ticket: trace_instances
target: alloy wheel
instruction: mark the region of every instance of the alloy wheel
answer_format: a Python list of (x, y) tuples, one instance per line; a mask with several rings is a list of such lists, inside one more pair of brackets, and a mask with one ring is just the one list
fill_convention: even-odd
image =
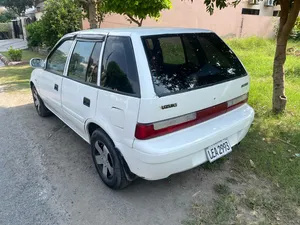
[(33, 86), (32, 91), (32, 92), (34, 103), (34, 104), (38, 112), (40, 112), (40, 105), (41, 107), (40, 102), (37, 91)]
[(106, 146), (100, 141), (96, 141), (95, 144), (95, 150), (96, 148), (95, 155), (95, 160), (99, 170), (107, 179), (111, 179), (113, 177), (114, 171), (113, 165), (112, 158)]

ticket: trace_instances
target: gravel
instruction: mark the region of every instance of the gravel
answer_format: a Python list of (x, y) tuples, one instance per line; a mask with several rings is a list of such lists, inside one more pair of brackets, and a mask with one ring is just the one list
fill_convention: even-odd
[(114, 191), (108, 188), (101, 182), (92, 162), (89, 145), (55, 116), (44, 118), (38, 116), (32, 104), (30, 93), (26, 91), (21, 91), (10, 94), (6, 93), (0, 93), (0, 199), (0, 224), (10, 225), (59, 224), (70, 224), (74, 225), (85, 224), (99, 224), (104, 225), (109, 224), (138, 225), (142, 224), (155, 225), (163, 224), (178, 225), (187, 217), (193, 201), (210, 201), (213, 197), (212, 186), (226, 175), (222, 172), (214, 172), (206, 171), (199, 167), (189, 171), (172, 176), (167, 179), (152, 182), (138, 179), (131, 185), (122, 191)]

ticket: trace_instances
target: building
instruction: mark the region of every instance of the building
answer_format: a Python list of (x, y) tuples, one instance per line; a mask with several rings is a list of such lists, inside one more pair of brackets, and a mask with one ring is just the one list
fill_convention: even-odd
[(36, 6), (37, 7), (28, 8), (25, 12), (25, 16), (35, 20), (39, 20), (41, 17), (43, 13), (44, 9), (45, 6), (44, 1), (39, 2)]
[[(161, 17), (157, 22), (152, 19), (147, 19), (143, 22), (143, 26), (179, 27), (198, 28), (203, 28), (213, 30), (219, 35), (227, 37), (238, 37), (257, 36), (269, 38), (274, 37), (274, 28), (278, 22), (278, 17), (280, 10), (280, 6), (273, 6), (273, 0), (266, 0), (262, 1), (254, 0), (244, 0), (235, 8), (231, 6), (221, 10), (216, 9), (214, 13), (211, 17), (206, 11), (206, 7), (203, 2), (199, 0), (194, 0), (192, 4), (191, 1), (172, 0), (172, 9), (163, 11)], [(101, 26), (102, 28), (136, 26), (133, 22), (131, 25), (124, 16), (115, 14), (107, 15)], [(89, 29), (89, 24), (87, 20), (83, 20), (83, 29)]]

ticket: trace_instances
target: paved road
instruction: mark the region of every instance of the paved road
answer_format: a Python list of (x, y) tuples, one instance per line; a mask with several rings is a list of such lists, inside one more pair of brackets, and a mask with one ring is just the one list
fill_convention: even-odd
[(24, 49), (28, 48), (27, 43), (28, 42), (22, 39), (7, 39), (5, 40), (0, 40), (0, 52), (4, 52), (8, 51), (8, 50), (11, 46), (15, 49)]
[(225, 178), (224, 172), (211, 172), (198, 168), (176, 175), (164, 180), (152, 182), (139, 179), (127, 188), (121, 191), (114, 191), (107, 188), (99, 179), (92, 162), (88, 145), (77, 135), (54, 116), (47, 118), (38, 117), (31, 103), (31, 97), (28, 91), (11, 94), (4, 93), (0, 91), (0, 224), (11, 225), (58, 224), (86, 225), (93, 224), (151, 225), (179, 225), (187, 216), (193, 201), (208, 201), (213, 198), (212, 188), (213, 184)]

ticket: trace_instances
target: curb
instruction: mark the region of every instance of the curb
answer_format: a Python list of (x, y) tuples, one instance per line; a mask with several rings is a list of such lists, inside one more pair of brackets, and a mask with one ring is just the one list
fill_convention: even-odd
[(9, 61), (6, 57), (1, 54), (0, 55), (0, 60), (7, 66), (23, 65), (26, 65), (30, 63), (25, 61), (13, 62)]
[(0, 59), (6, 66), (9, 65), (10, 62), (9, 61), (6, 57), (1, 54), (0, 55)]

